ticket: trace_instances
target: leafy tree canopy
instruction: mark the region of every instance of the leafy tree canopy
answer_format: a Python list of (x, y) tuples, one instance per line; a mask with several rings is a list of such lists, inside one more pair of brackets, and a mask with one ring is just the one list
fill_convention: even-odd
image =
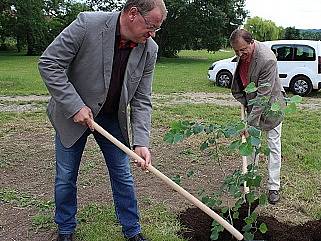
[(279, 39), (282, 35), (283, 29), (282, 27), (278, 27), (273, 21), (269, 20), (265, 20), (257, 16), (256, 16), (252, 18), (249, 18), (246, 22), (244, 26), (249, 32), (251, 32), (254, 38), (259, 41), (266, 41)]
[[(209, 51), (215, 51), (227, 45), (227, 39), (231, 31), (243, 23), (247, 13), (244, 9), (245, 0), (165, 0), (168, 12), (167, 20), (163, 24), (161, 31), (158, 32), (155, 39), (160, 47), (159, 56), (175, 56), (181, 49), (206, 49)], [(66, 0), (3, 0), (0, 4), (0, 41), (4, 42), (5, 38), (12, 37), (16, 39), (18, 51), (26, 46), (29, 55), (40, 54), (59, 32), (73, 21), (79, 12), (84, 11), (107, 11), (120, 10), (124, 3), (124, 0), (88, 0), (84, 1)]]

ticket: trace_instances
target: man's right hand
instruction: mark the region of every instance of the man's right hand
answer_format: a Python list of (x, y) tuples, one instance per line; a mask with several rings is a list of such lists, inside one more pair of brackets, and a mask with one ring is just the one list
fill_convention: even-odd
[(74, 122), (82, 125), (86, 125), (93, 131), (94, 129), (92, 125), (93, 117), (93, 116), (92, 112), (90, 108), (86, 106), (84, 106), (73, 116), (73, 120)]
[(249, 136), (249, 134), (247, 130), (243, 130), (240, 132), (240, 136), (243, 138), (244, 136), (244, 138), (248, 138)]

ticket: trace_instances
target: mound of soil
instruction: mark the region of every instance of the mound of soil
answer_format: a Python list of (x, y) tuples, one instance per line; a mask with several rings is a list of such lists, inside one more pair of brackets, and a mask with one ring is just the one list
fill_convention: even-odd
[[(276, 241), (321, 241), (321, 220), (314, 221), (310, 221), (302, 225), (292, 226), (285, 223), (281, 223), (273, 217), (259, 216), (258, 219), (258, 223), (265, 223), (268, 228), (268, 232), (264, 234), (258, 233), (255, 234), (255, 240)], [(184, 211), (180, 213), (179, 218), (180, 222), (186, 228), (182, 231), (181, 235), (185, 238), (190, 241), (211, 241), (210, 236), (211, 232), (211, 228), (212, 218), (197, 208), (189, 208)], [(219, 241), (227, 241), (236, 240), (225, 230), (220, 236)], [(238, 230), (241, 230), (243, 225), (241, 222), (236, 222), (234, 227)]]

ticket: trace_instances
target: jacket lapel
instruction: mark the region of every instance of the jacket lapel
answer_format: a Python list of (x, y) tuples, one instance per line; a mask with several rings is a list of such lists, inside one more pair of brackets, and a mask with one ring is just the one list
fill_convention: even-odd
[(255, 40), (255, 48), (253, 54), (252, 61), (251, 61), (248, 73), (248, 77), (247, 75), (249, 81), (252, 82), (254, 82), (257, 86), (258, 80), (256, 79), (251, 78), (252, 76), (256, 77), (257, 76), (253, 74), (253, 73), (256, 68), (258, 60), (258, 52), (260, 47), (258, 43)]
[(110, 80), (112, 71), (113, 61), (114, 52), (115, 36), (116, 27), (118, 16), (121, 13), (113, 13), (111, 17), (107, 20), (106, 25), (103, 29), (102, 32), (102, 50), (103, 56), (104, 76), (105, 87), (107, 90), (110, 82)]
[(128, 59), (128, 61), (126, 71), (125, 81), (127, 81), (128, 77), (127, 75), (128, 73), (131, 74), (134, 72), (140, 62), (139, 60), (141, 57), (143, 53), (145, 46), (144, 44), (139, 44), (134, 48), (133, 48)]

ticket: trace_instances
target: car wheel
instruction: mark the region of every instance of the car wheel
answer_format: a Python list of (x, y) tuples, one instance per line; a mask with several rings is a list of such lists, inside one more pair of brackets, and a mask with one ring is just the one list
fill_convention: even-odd
[(305, 96), (311, 93), (311, 92), (313, 88), (312, 84), (309, 78), (305, 76), (297, 76), (292, 79), (290, 84), (290, 88), (293, 94), (299, 95), (301, 96)]
[(228, 71), (222, 71), (218, 73), (216, 77), (216, 82), (217, 86), (225, 87), (229, 87), (228, 88), (231, 86), (232, 78), (233, 78), (232, 74)]

